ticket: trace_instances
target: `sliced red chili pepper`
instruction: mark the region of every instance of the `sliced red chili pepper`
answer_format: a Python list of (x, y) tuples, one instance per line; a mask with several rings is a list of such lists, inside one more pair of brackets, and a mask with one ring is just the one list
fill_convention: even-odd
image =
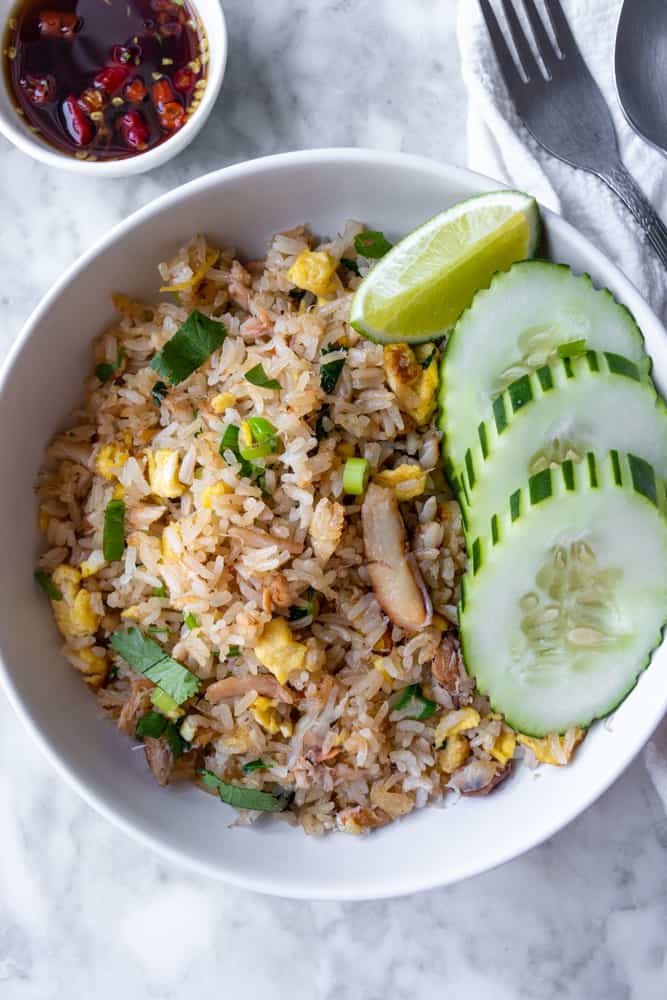
[(148, 143), (150, 136), (149, 129), (142, 115), (137, 111), (128, 111), (117, 119), (116, 125), (121, 129), (125, 143), (131, 148), (139, 151), (145, 149)]
[(126, 66), (118, 65), (111, 65), (104, 68), (98, 72), (94, 79), (95, 86), (103, 90), (111, 96), (115, 93), (125, 84), (130, 72)]
[(185, 124), (186, 118), (186, 111), (179, 102), (173, 101), (165, 104), (160, 111), (160, 123), (163, 129), (167, 131), (175, 131), (181, 128)]
[(62, 112), (66, 129), (75, 144), (79, 146), (84, 146), (90, 143), (94, 134), (93, 126), (79, 105), (74, 95), (70, 95), (63, 101), (62, 108)]
[(175, 89), (180, 92), (185, 93), (193, 88), (195, 81), (195, 74), (190, 68), (180, 68), (173, 74), (172, 81)]
[(27, 75), (20, 80), (20, 85), (26, 94), (29, 100), (35, 105), (43, 105), (54, 99), (56, 91), (56, 84), (55, 79), (52, 75), (38, 76)]
[(38, 27), (41, 35), (48, 37), (59, 37), (72, 38), (78, 29), (80, 22), (79, 18), (74, 12), (45, 10), (41, 12), (39, 16)]
[(158, 111), (161, 111), (162, 107), (169, 102), (172, 102), (174, 97), (170, 81), (165, 76), (154, 83), (151, 89), (152, 100)]
[(146, 87), (143, 80), (139, 77), (136, 77), (127, 84), (123, 93), (125, 98), (132, 103), (138, 103), (144, 100), (147, 94)]

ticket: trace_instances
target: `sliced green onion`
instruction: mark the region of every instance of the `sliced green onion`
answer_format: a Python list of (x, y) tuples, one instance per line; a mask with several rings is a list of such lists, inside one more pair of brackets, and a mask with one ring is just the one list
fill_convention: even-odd
[(416, 713), (407, 717), (420, 721), (428, 719), (434, 714), (438, 707), (436, 702), (423, 696), (420, 684), (413, 684), (403, 689), (397, 700), (393, 706), (393, 711), (400, 711), (406, 708), (413, 700), (417, 702)]
[(378, 259), (382, 257), (392, 248), (392, 244), (387, 240), (381, 231), (366, 231), (355, 236), (354, 242), (357, 252), (363, 256), (370, 259)]
[(150, 710), (140, 717), (136, 724), (135, 735), (137, 738), (142, 739), (146, 736), (154, 738), (160, 738), (164, 732), (167, 725), (167, 720), (164, 715), (152, 710)]
[(325, 418), (329, 418), (329, 405), (324, 403), (318, 414), (315, 427), (315, 436), (319, 442), (329, 435), (324, 426), (324, 422)]
[(227, 652), (227, 657), (231, 658), (233, 657), (237, 657), (241, 655), (241, 647), (237, 645), (230, 645)]
[(425, 370), (429, 368), (432, 362), (438, 353), (438, 349), (434, 346), (432, 350), (429, 354), (421, 363), (421, 367)]
[(62, 592), (53, 582), (50, 576), (43, 571), (39, 570), (34, 573), (35, 579), (46, 593), (50, 600), (59, 601), (63, 599)]
[(199, 622), (195, 615), (190, 612), (186, 613), (188, 614), (184, 614), (184, 622), (189, 630), (193, 630), (199, 626)]
[(358, 275), (360, 274), (359, 267), (356, 260), (349, 258), (345, 257), (341, 257), (339, 262), (349, 270)]
[(156, 406), (160, 407), (168, 391), (168, 386), (162, 381), (156, 381), (151, 390), (151, 396)]
[(95, 375), (103, 386), (111, 378), (115, 370), (114, 365), (109, 363), (103, 362), (95, 366)]
[(261, 417), (250, 417), (242, 423), (239, 433), (239, 451), (242, 458), (246, 461), (251, 462), (274, 453), (277, 449), (278, 445), (277, 429), (267, 420)]
[(125, 631), (117, 631), (112, 634), (109, 641), (110, 647), (124, 659), (128, 664), (151, 680), (174, 699), (178, 705), (182, 704), (198, 693), (202, 685), (201, 681), (189, 670), (166, 653), (163, 648), (151, 639), (144, 636), (138, 628), (132, 627)]
[(367, 486), (370, 473), (370, 463), (365, 458), (348, 458), (345, 464), (343, 474), (343, 489), (345, 493), (357, 496), (363, 495)]
[[(320, 376), (321, 386), (326, 394), (331, 394), (335, 389), (339, 378), (345, 363), (345, 357), (325, 364), (321, 364), (320, 369)], [(333, 344), (323, 349), (322, 356), (335, 351), (347, 351), (347, 347), (340, 345)]]
[(585, 353), (586, 349), (586, 339), (579, 339), (559, 345), (557, 349), (557, 353), (560, 358), (565, 358)]
[(269, 378), (264, 369), (263, 365), (260, 363), (244, 374), (245, 379), (255, 386), (273, 390), (280, 389), (280, 382), (274, 378)]
[(124, 500), (116, 499), (108, 503), (105, 510), (103, 536), (103, 556), (109, 562), (117, 561), (122, 558), (125, 548), (125, 527), (124, 523), (126, 506)]
[(316, 597), (314, 589), (310, 586), (306, 593), (306, 605), (291, 605), (288, 612), (288, 617), (290, 621), (296, 621), (315, 616)]
[(172, 719), (178, 719), (183, 713), (183, 711), (174, 699), (164, 691), (159, 688), (155, 688), (151, 695), (151, 703), (165, 716)]
[(164, 734), (166, 738), (174, 760), (179, 759), (185, 751), (189, 749), (189, 745), (182, 738), (178, 728), (173, 721), (169, 721)]
[(258, 770), (264, 770), (269, 769), (272, 765), (265, 763), (261, 758), (249, 762), (243, 765), (242, 769), (246, 774), (251, 773)]
[(107, 674), (106, 681), (107, 685), (113, 681), (118, 677), (119, 671), (117, 664), (113, 664)]
[(171, 631), (169, 627), (165, 626), (153, 625), (148, 626), (148, 631), (152, 633), (157, 634), (169, 635)]
[(116, 362), (110, 363), (105, 362), (98, 364), (95, 368), (95, 374), (99, 381), (103, 385), (118, 371), (122, 363), (125, 352), (124, 348), (121, 346), (118, 351)]
[(206, 361), (214, 351), (222, 345), (227, 333), (224, 324), (208, 317), (196, 309), (189, 316), (179, 329), (152, 360), (151, 367), (174, 386), (187, 378)]
[(282, 812), (286, 810), (292, 801), (294, 794), (291, 790), (282, 789), (276, 794), (238, 786), (228, 783), (219, 778), (212, 772), (200, 769), (199, 773), (203, 784), (207, 787), (215, 789), (223, 802), (235, 808), (268, 812)]
[(238, 456), (239, 454), (239, 436), (240, 430), (238, 426), (229, 423), (225, 429), (222, 436), (219, 448), (219, 454), (222, 456), (225, 450), (229, 450)]
[(153, 596), (161, 598), (166, 598), (168, 595), (167, 589), (165, 584), (162, 584), (161, 586), (153, 590)]

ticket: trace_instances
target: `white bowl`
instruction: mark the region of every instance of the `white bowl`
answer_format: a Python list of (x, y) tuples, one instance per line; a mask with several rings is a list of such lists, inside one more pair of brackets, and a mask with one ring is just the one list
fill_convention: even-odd
[[(612, 729), (597, 724), (569, 768), (542, 768), (539, 781), (523, 767), (493, 795), (440, 809), (428, 808), (360, 840), (337, 833), (318, 840), (280, 823), (261, 821), (252, 829), (229, 828), (233, 811), (191, 786), (160, 790), (139, 754), (130, 752), (128, 738), (99, 716), (89, 692), (59, 654), (59, 642), (48, 603), (33, 582), (34, 560), (40, 546), (33, 486), (47, 441), (80, 396), (93, 338), (114, 318), (109, 294), (117, 290), (151, 297), (160, 281), (154, 265), (199, 231), (251, 258), (260, 255), (268, 235), (306, 220), (318, 234), (333, 236), (347, 218), (359, 219), (395, 238), (459, 199), (499, 186), (495, 182), (461, 169), (405, 155), (353, 150), (322, 150), (287, 154), (236, 165), (196, 180), (158, 199), (117, 227), (73, 266), (46, 296), (17, 339), (0, 383), (1, 552), (0, 569), (0, 675), (12, 704), (52, 762), (92, 806), (129, 833), (180, 864), (251, 889), (292, 897), (353, 899), (393, 896), (453, 882), (507, 861), (553, 834), (589, 805), (620, 774), (649, 737), (667, 707), (666, 658), (664, 647), (614, 717)], [(632, 310), (645, 333), (660, 388), (667, 386), (667, 338), (659, 321), (622, 273), (564, 220), (544, 212), (551, 257), (588, 272)]]
[[(0, 132), (21, 151), (50, 166), (77, 173), (100, 177), (122, 177), (142, 173), (163, 164), (186, 148), (198, 133), (208, 118), (218, 96), (224, 75), (227, 57), (227, 36), (225, 19), (220, 0), (192, 0), (204, 27), (209, 45), (209, 61), (206, 87), (200, 104), (182, 128), (171, 137), (147, 152), (119, 160), (97, 161), (81, 160), (72, 155), (60, 151), (29, 129), (25, 120), (16, 113), (14, 99), (5, 73), (0, 73)], [(17, 0), (0, 0), (0, 31), (4, 32), (8, 20)]]

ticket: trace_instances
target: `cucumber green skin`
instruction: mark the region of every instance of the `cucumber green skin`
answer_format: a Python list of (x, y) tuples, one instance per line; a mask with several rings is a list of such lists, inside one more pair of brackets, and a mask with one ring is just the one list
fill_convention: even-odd
[[(633, 362), (612, 353), (588, 351), (578, 356), (562, 358), (516, 381), (495, 401), (490, 419), (479, 424), (477, 441), (467, 452), (458, 476), (449, 468), (450, 480), (454, 481), (459, 502), (462, 508), (464, 527), (466, 535), (486, 531), (489, 525), (480, 520), (476, 507), (480, 484), (488, 489), (493, 476), (494, 464), (502, 459), (493, 447), (516, 429), (516, 433), (530, 431), (531, 413), (537, 412), (538, 419), (542, 399), (553, 404), (561, 388), (564, 393), (577, 382), (581, 385), (583, 380), (591, 395), (591, 406), (595, 405), (595, 392), (599, 385), (613, 386), (616, 382), (631, 392), (633, 383), (638, 393), (645, 392), (647, 405), (654, 408), (656, 420), (662, 422), (663, 441), (667, 441), (667, 406), (656, 392), (649, 375), (641, 371)], [(648, 454), (643, 456), (656, 463), (656, 473), (667, 479), (667, 446), (663, 450), (662, 465)], [(527, 478), (523, 470), (517, 470), (516, 485)], [(634, 442), (636, 453), (641, 454), (642, 440)], [(566, 394), (563, 402), (566, 409), (568, 399)], [(618, 440), (609, 442), (618, 447)], [(514, 422), (516, 416), (521, 429)], [(535, 439), (534, 448), (540, 445)]]
[[(437, 219), (448, 214), (454, 208), (458, 209), (495, 194), (500, 193), (528, 198), (531, 204), (532, 238), (527, 251), (527, 256), (532, 257), (540, 243), (542, 236), (543, 226), (538, 204), (535, 199), (531, 198), (523, 192), (508, 189), (497, 192), (487, 192), (471, 197), (460, 202), (417, 227), (395, 244), (389, 252), (382, 258), (380, 263), (390, 260), (405, 240), (429, 226)], [(360, 320), (350, 320), (350, 325), (359, 333), (372, 342), (384, 345), (398, 343), (406, 343), (414, 345), (436, 341), (446, 336), (453, 327), (449, 326), (437, 332), (398, 338), (368, 326)], [(361, 285), (353, 297), (351, 308), (351, 316), (353, 316)]]
[[(560, 498), (574, 490), (589, 491), (614, 488), (632, 491), (642, 503), (652, 504), (663, 519), (667, 521), (667, 484), (655, 476), (653, 470), (643, 459), (613, 451), (601, 462), (590, 452), (586, 457), (586, 461), (577, 466), (568, 461), (556, 470), (547, 470), (532, 477), (527, 485), (508, 501), (506, 510), (498, 514), (493, 530), (484, 538), (479, 537), (469, 541), (468, 549), (470, 564), (466, 574), (461, 581), (461, 596), (459, 606), (460, 637), (461, 651), (466, 672), (476, 683), (479, 693), (488, 697), (493, 710), (504, 715), (508, 725), (515, 730), (539, 739), (549, 734), (545, 731), (515, 722), (470, 668), (466, 619), (466, 607), (469, 589), (474, 586), (474, 579), (483, 570), (486, 552), (501, 543), (511, 541), (513, 520), (519, 520), (517, 510), (526, 512), (519, 517), (530, 517), (530, 509), (542, 503), (557, 503)], [(642, 661), (636, 665), (636, 670), (623, 691), (608, 705), (599, 710), (594, 716), (574, 718), (569, 725), (557, 731), (562, 734), (573, 728), (587, 729), (596, 719), (606, 718), (620, 706), (637, 684), (640, 676), (649, 665), (655, 651), (662, 643), (667, 622), (667, 608), (666, 604), (663, 623)]]
[[(488, 288), (480, 290), (475, 296), (470, 306), (461, 315), (450, 335), (441, 358), (437, 426), (441, 433), (442, 451), (446, 473), (455, 492), (459, 489), (456, 482), (460, 472), (457, 462), (453, 460), (450, 454), (450, 442), (451, 432), (448, 426), (448, 386), (449, 378), (465, 377), (465, 372), (457, 376), (455, 364), (452, 360), (456, 351), (457, 338), (464, 336), (467, 319), (480, 301), (480, 297), (502, 294), (502, 285), (505, 278), (513, 274), (518, 268), (525, 269), (530, 268), (538, 276), (542, 269), (558, 269), (574, 276), (574, 272), (568, 265), (540, 259), (520, 261), (506, 272), (496, 272)], [(618, 302), (608, 289), (595, 289), (592, 280), (588, 274), (584, 273), (577, 279), (587, 284), (600, 296), (608, 299), (625, 314), (628, 322), (628, 328), (633, 331), (640, 353), (643, 357), (645, 364), (642, 375), (650, 375), (652, 361), (645, 349), (644, 337), (631, 311), (623, 304)], [(488, 419), (488, 412), (479, 412), (479, 420)], [(461, 453), (465, 454), (466, 447), (461, 447)]]

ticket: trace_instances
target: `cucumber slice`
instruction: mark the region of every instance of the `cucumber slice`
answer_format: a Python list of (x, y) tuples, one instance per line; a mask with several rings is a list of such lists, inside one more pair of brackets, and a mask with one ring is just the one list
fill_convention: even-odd
[(579, 356), (561, 359), (517, 380), (494, 401), (491, 419), (479, 423), (477, 439), (466, 452), (458, 481), (452, 479), (459, 495), (468, 534), (473, 538), (489, 529), (490, 518), (514, 490), (526, 483), (532, 475), (568, 460), (581, 463), (589, 450), (604, 456), (612, 448), (640, 456), (651, 464), (660, 478), (667, 479), (667, 409), (656, 393), (648, 375), (643, 375), (633, 362), (614, 354), (589, 352)]
[(479, 422), (489, 417), (493, 400), (521, 376), (549, 363), (570, 345), (619, 354), (636, 364), (642, 373), (650, 372), (650, 360), (645, 351), (641, 332), (629, 311), (616, 302), (608, 290), (595, 290), (588, 275), (578, 277), (565, 265), (536, 260), (517, 263), (506, 273), (496, 275), (490, 287), (479, 292), (452, 332), (442, 361), (439, 399), (440, 405), (440, 428), (445, 434), (445, 453), (455, 470), (459, 469)]
[(513, 494), (505, 510), (492, 518), (492, 532), (471, 542), (471, 568), (463, 583), (459, 620), (466, 670), (475, 677), (479, 689), (516, 730), (538, 737), (585, 725), (612, 712), (631, 690), (659, 642), (667, 614), (667, 521), (665, 515), (665, 484), (641, 458), (614, 451), (600, 461), (590, 452), (582, 463), (566, 462), (555, 470), (547, 469), (531, 478), (527, 487)]

